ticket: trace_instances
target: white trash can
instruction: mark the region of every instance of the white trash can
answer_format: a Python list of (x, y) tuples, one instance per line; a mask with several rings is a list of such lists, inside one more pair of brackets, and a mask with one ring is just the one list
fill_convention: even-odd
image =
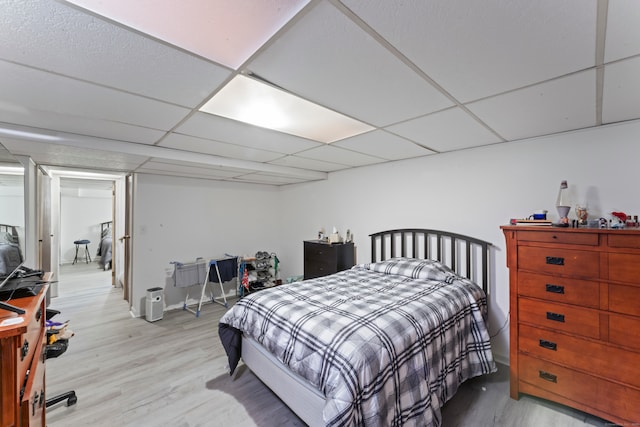
[(147, 289), (146, 300), (146, 311), (145, 313), (147, 321), (152, 322), (162, 319), (163, 315), (163, 289), (160, 287), (156, 287)]

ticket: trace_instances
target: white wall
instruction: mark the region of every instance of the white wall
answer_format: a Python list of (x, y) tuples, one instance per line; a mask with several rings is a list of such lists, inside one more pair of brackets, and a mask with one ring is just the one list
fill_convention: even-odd
[(0, 223), (9, 225), (24, 226), (24, 207), (23, 186), (21, 185), (18, 187), (0, 187)]
[[(508, 143), (333, 173), (324, 181), (283, 187), (281, 193), (279, 225), (283, 235), (280, 254), (290, 270), (303, 271), (302, 240), (315, 238), (320, 225), (329, 230), (335, 225), (342, 234), (348, 227), (354, 233), (358, 262), (369, 262), (370, 250), (368, 234), (388, 229), (410, 227), (449, 230), (491, 242), (494, 246), (492, 258), (492, 279), (490, 301), (490, 333), (495, 333), (505, 322), (509, 311), (508, 282), (504, 237), (499, 227), (507, 223), (511, 217), (526, 217), (537, 209), (549, 209), (551, 219), (558, 219), (554, 206), (560, 181), (566, 178), (573, 193), (575, 202), (586, 203), (593, 214), (599, 216), (614, 210), (635, 214), (640, 213), (636, 171), (640, 150), (640, 122), (624, 124), (519, 142)], [(493, 340), (494, 351), (499, 359), (508, 360), (508, 327)]]
[[(367, 262), (371, 256), (368, 234), (386, 229), (410, 227), (448, 230), (486, 240), (493, 244), (490, 307), (490, 333), (496, 333), (505, 323), (509, 312), (508, 283), (504, 237), (499, 227), (513, 217), (526, 217), (536, 209), (549, 209), (551, 219), (557, 219), (554, 205), (560, 181), (567, 179), (576, 202), (587, 203), (593, 215), (601, 216), (613, 210), (622, 210), (632, 214), (640, 214), (640, 204), (635, 176), (637, 160), (640, 156), (640, 121), (601, 128), (402, 161), (332, 173), (328, 180), (281, 187), (275, 187), (145, 175), (138, 175), (134, 197), (132, 314), (142, 316), (147, 288), (158, 286), (165, 287), (165, 301), (168, 308), (180, 306), (185, 291), (173, 287), (171, 261), (189, 261), (199, 257), (219, 257), (227, 253), (251, 255), (258, 250), (276, 251), (281, 261), (282, 277), (303, 274), (303, 240), (315, 238), (320, 227), (328, 231), (335, 225), (343, 235), (348, 227), (354, 233), (358, 262)], [(493, 339), (494, 353), (503, 361), (508, 359), (508, 327)]]
[[(87, 239), (91, 242), (88, 246), (91, 259), (94, 260), (100, 240), (100, 223), (112, 220), (112, 192), (108, 190), (92, 190), (62, 189), (60, 201), (60, 264), (72, 263), (75, 256), (75, 246), (73, 242), (77, 240)], [(81, 246), (77, 256), (84, 262), (84, 246)]]
[[(169, 308), (181, 307), (185, 297), (185, 289), (174, 287), (172, 261), (191, 262), (200, 257), (207, 259), (223, 258), (226, 253), (237, 255), (253, 255), (260, 250), (278, 253), (283, 241), (280, 235), (278, 216), (278, 201), (279, 191), (277, 187), (150, 175), (137, 175), (133, 198), (132, 260), (133, 270), (131, 299), (133, 316), (144, 316), (146, 289), (159, 286), (164, 288), (165, 305)], [(235, 286), (224, 291), (234, 293)], [(195, 292), (192, 288), (190, 296)]]

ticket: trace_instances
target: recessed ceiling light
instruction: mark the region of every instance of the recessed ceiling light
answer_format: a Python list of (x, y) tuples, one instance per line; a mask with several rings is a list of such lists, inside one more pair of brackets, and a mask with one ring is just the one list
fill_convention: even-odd
[(283, 90), (244, 75), (237, 75), (204, 105), (199, 109), (201, 111), (258, 126), (302, 137), (320, 142), (330, 143), (373, 130), (372, 126), (366, 124), (299, 97)]

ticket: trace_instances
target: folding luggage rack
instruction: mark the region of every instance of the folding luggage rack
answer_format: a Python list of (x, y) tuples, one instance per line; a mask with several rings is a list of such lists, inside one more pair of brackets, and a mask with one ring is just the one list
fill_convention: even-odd
[[(228, 309), (228, 304), (225, 292), (224, 293), (223, 282), (218, 264), (224, 262), (237, 258), (230, 256), (226, 258), (206, 261), (202, 258), (197, 258), (195, 262), (184, 263), (178, 262), (172, 262), (174, 265), (174, 278), (176, 287), (188, 288), (197, 285), (201, 286), (200, 298), (197, 304), (197, 308), (190, 308), (188, 303), (189, 295), (189, 290), (187, 289), (183, 306), (183, 310), (189, 311), (199, 317), (204, 300), (207, 287), (212, 282), (210, 279), (211, 272), (215, 270), (221, 292), (221, 296), (216, 298), (213, 293), (213, 289), (209, 289), (209, 300), (222, 305)], [(234, 275), (237, 282), (237, 268)], [(236, 283), (236, 294), (238, 287)]]

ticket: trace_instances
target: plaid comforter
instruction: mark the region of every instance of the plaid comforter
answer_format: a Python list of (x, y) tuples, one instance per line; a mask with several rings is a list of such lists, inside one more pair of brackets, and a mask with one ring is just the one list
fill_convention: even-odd
[(455, 394), (460, 384), (468, 378), (496, 371), (486, 325), (486, 296), (480, 287), (432, 261), (405, 259), (396, 259), (378, 263), (360, 265), (334, 275), (264, 290), (243, 298), (222, 317), (220, 327), (240, 331), (259, 342), (282, 362), (321, 391), (328, 401), (322, 413), (327, 426), (440, 426), (440, 407)]

